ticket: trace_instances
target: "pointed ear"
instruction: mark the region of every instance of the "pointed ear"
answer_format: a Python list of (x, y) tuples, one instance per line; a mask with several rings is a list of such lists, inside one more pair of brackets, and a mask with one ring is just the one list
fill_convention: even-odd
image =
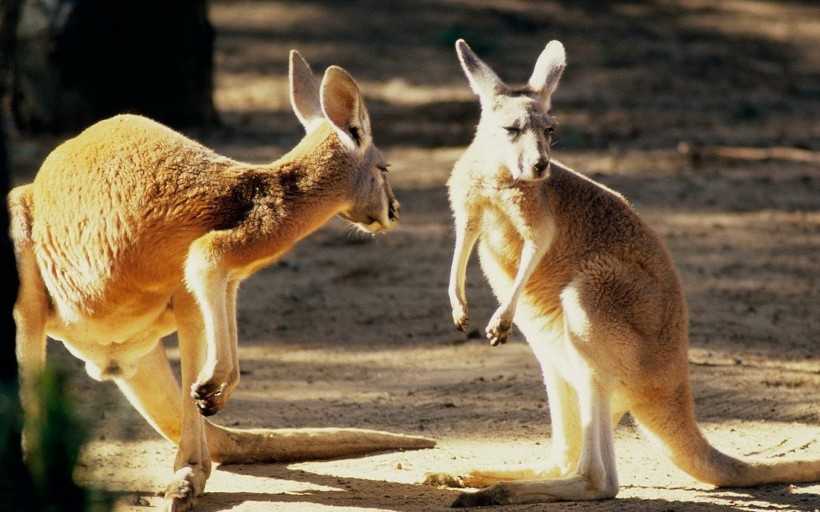
[(475, 54), (463, 39), (459, 39), (456, 43), (456, 50), (462, 67), (467, 77), (472, 89), (480, 98), (483, 101), (490, 98), (506, 89), (506, 85), (500, 80), (494, 71)]
[(289, 58), (289, 68), (290, 98), (293, 110), (306, 132), (310, 132), (324, 120), (321, 107), (319, 85), (308, 64), (296, 50), (291, 50)]
[(551, 96), (557, 87), (559, 81), (566, 66), (566, 59), (564, 47), (559, 41), (554, 40), (549, 42), (537, 60), (533, 73), (530, 78), (528, 84), (531, 89), (538, 94), (547, 109), (549, 109)]
[(354, 150), (366, 144), (370, 137), (369, 117), (358, 87), (353, 78), (344, 70), (337, 66), (331, 66), (326, 71), (321, 84), (321, 107), (324, 114), (339, 135), (342, 140), (349, 148)]

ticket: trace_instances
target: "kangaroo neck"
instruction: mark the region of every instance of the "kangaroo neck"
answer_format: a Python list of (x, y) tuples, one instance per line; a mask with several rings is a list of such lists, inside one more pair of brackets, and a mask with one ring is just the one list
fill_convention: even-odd
[(320, 127), (309, 134), (292, 150), (273, 163), (259, 167), (249, 167), (242, 171), (240, 180), (243, 184), (242, 189), (249, 192), (251, 208), (266, 213), (267, 219), (265, 223), (271, 230), (286, 232), (297, 241), (319, 227), (332, 217), (347, 207), (353, 194), (354, 178), (350, 159), (340, 141), (330, 129), (324, 130)]
[(274, 162), (260, 169), (260, 174), (264, 175), (274, 191), (278, 191), (286, 200), (301, 200), (301, 198), (310, 198), (309, 202), (314, 205), (316, 201), (327, 202), (338, 202), (340, 208), (349, 194), (353, 173), (351, 168), (352, 158), (346, 154), (346, 150), (330, 127), (325, 125), (317, 128), (307, 135), (290, 151)]

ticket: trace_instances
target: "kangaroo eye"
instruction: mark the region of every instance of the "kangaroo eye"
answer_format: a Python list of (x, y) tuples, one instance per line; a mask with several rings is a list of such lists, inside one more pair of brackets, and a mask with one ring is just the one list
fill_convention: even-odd
[(555, 127), (553, 126), (548, 126), (545, 130), (545, 134), (548, 138), (549, 137), (554, 133), (555, 129)]
[(376, 166), (381, 172), (385, 174), (389, 173), (389, 165), (385, 164), (383, 165)]
[(511, 136), (516, 136), (521, 133), (521, 129), (515, 126), (511, 126), (507, 127), (504, 127), (504, 130)]

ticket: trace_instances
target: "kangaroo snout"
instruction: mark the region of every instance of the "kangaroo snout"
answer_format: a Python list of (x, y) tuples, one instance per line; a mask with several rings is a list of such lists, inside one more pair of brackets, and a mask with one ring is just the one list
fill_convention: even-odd
[(518, 180), (533, 181), (542, 179), (545, 177), (550, 165), (549, 157), (541, 156), (534, 161), (529, 161), (522, 159), (519, 162), (518, 171), (519, 169), (518, 175), (513, 175), (514, 179)]
[(394, 228), (398, 221), (400, 216), (400, 203), (392, 194), (392, 190), (388, 190), (388, 194), (383, 200), (381, 207), (377, 210), (372, 210), (368, 213), (351, 211), (344, 212), (340, 212), (339, 216), (348, 221), (363, 232), (371, 234), (386, 232)]
[(381, 217), (377, 224), (376, 228), (372, 232), (385, 232), (394, 228), (398, 221), (400, 216), (400, 202), (392, 195), (388, 197), (386, 212), (383, 212)]
[(549, 158), (541, 158), (533, 164), (531, 169), (535, 179), (539, 179), (542, 178), (549, 167)]
[(400, 203), (394, 198), (392, 198), (389, 203), (388, 212), (388, 220), (393, 223), (397, 222), (400, 216)]

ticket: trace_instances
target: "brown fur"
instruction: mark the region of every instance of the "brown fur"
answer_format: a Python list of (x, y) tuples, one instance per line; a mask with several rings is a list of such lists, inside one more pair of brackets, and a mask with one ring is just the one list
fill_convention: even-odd
[[(252, 165), (226, 158), (164, 126), (140, 116), (124, 115), (101, 121), (55, 149), (44, 162), (33, 183), (15, 188), (8, 196), (21, 287), (14, 313), (18, 328), (17, 349), (23, 377), (23, 399), (29, 411), (37, 410), (32, 385), (45, 363), (46, 336), (62, 341), (73, 354), (85, 361), (88, 374), (97, 379), (113, 379), (132, 403), (163, 436), (178, 444), (174, 478), (166, 491), (166, 509), (189, 510), (203, 490), (211, 469), (211, 460), (226, 462), (281, 461), (333, 457), (390, 449), (431, 447), (429, 439), (356, 429), (324, 429), (251, 431), (222, 428), (201, 418), (221, 410), (239, 381), (236, 318), (236, 295), (239, 282), (269, 264), (336, 214), (372, 233), (390, 230), (398, 218), (399, 205), (386, 178), (386, 162), (372, 142), (368, 114), (355, 82), (341, 67), (328, 68), (320, 85), (298, 53), (291, 53), (291, 97), (294, 109), (308, 132), (302, 141), (284, 157), (268, 165)], [(161, 338), (177, 331), (182, 371), (182, 392), (165, 355)]]
[(618, 491), (612, 428), (629, 411), (678, 467), (700, 480), (719, 486), (751, 486), (765, 483), (820, 481), (820, 461), (749, 462), (729, 457), (711, 447), (696, 425), (688, 372), (688, 312), (682, 285), (666, 247), (622, 196), (554, 161), (548, 162), (551, 129), (550, 98), (565, 66), (564, 48), (553, 40), (541, 54), (527, 88), (511, 90), (460, 40), (456, 47), (464, 70), (481, 103), (482, 115), (474, 141), (454, 167), (448, 186), (455, 221), (456, 246), (451, 274), (450, 295), (456, 327), (466, 329), (465, 271), (472, 247), (480, 239), (479, 254), (483, 270), (500, 303), (486, 330), (492, 344), (505, 343), (515, 321), (540, 361), (549, 397), (553, 437), (551, 464), (539, 468), (475, 470), (462, 475), (429, 474), (427, 484), (489, 488), (461, 495), (454, 505), (462, 506), (612, 498)]

